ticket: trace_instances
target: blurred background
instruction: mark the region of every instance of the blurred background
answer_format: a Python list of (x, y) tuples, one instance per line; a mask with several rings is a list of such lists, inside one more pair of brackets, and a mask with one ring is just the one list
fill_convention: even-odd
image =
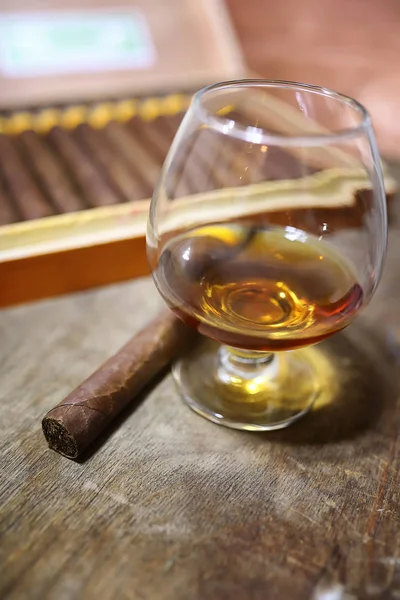
[(400, 3), (396, 0), (289, 0), (278, 2), (271, 0), (227, 0), (229, 9), (249, 67), (264, 77), (294, 80), (326, 86), (352, 96), (366, 105), (372, 114), (381, 149), (387, 155), (400, 158), (400, 124), (396, 113), (400, 102), (400, 71), (398, 59), (400, 55)]
[[(395, 109), (400, 99), (400, 74), (398, 64), (400, 52), (400, 3), (396, 0), (286, 0), (280, 3), (273, 0), (132, 0), (115, 3), (105, 0), (64, 1), (36, 0), (0, 0), (0, 101), (7, 108), (54, 101), (65, 102), (91, 97), (109, 97), (112, 92), (120, 95), (168, 91), (193, 90), (207, 82), (253, 73), (262, 77), (297, 80), (329, 87), (353, 96), (365, 104), (372, 112), (381, 150), (387, 156), (400, 157), (400, 128)], [(143, 27), (136, 27), (136, 36), (125, 21), (125, 29), (117, 17), (138, 10)], [(127, 55), (127, 47), (135, 44), (139, 37), (146, 48), (133, 59)], [(64, 29), (49, 22), (58, 13), (64, 21)], [(104, 27), (100, 18), (106, 10), (110, 27)], [(90, 85), (82, 88), (85, 66)], [(125, 40), (125, 49), (118, 48), (118, 39)], [(127, 75), (129, 70), (139, 73), (135, 78)], [(96, 29), (96, 20), (101, 39), (92, 32)], [(70, 78), (68, 70), (75, 73), (75, 81)], [(79, 19), (87, 25), (86, 29), (79, 26)], [(24, 55), (18, 64), (18, 51)], [(68, 83), (63, 87), (61, 77)]]

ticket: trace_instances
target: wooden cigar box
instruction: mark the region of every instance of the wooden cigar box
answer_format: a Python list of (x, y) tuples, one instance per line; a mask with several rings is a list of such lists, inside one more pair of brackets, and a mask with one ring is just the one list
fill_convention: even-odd
[[(40, 0), (29, 9), (25, 0), (15, 0), (7, 5), (0, 0), (0, 36), (7, 26), (8, 43), (18, 57), (0, 58), (0, 307), (85, 289), (148, 274), (144, 237), (150, 198), (165, 156), (194, 91), (211, 82), (246, 76), (246, 69), (224, 5), (220, 0), (204, 0), (200, 2), (144, 0), (120, 3), (112, 8), (106, 0), (73, 1), (66, 9), (59, 3)], [(98, 57), (82, 46), (78, 62), (67, 66), (64, 49), (50, 36), (65, 37), (67, 46), (78, 14), (85, 16), (82, 36), (116, 35), (112, 56), (103, 57), (102, 69), (96, 62)], [(43, 38), (50, 37), (46, 52), (40, 46), (32, 59), (13, 37), (13, 28), (28, 27), (31, 37), (41, 31)], [(254, 189), (254, 201), (267, 193), (274, 194), (279, 183), (265, 186), (261, 181)], [(223, 212), (225, 197), (217, 192), (209, 201)], [(338, 211), (332, 205), (330, 217), (345, 220), (347, 206)], [(210, 176), (205, 156), (199, 156), (199, 169), (204, 176)], [(387, 196), (391, 197), (395, 188), (393, 180), (386, 175)], [(283, 213), (277, 205), (275, 219), (278, 224)], [(330, 185), (317, 177), (313, 185)], [(56, 58), (48, 57), (52, 43)], [(354, 187), (348, 191), (351, 199), (358, 188)], [(130, 16), (132, 28), (126, 28)]]
[[(168, 0), (122, 0), (116, 4), (106, 0), (73, 0), (67, 4), (60, 0), (0, 0), (0, 220), (0, 307), (83, 289), (148, 274), (144, 238), (149, 199), (167, 151), (194, 91), (216, 81), (243, 77), (246, 73), (243, 58), (223, 0)], [(102, 36), (110, 40), (107, 55), (101, 45)], [(19, 43), (27, 34), (32, 47)]]

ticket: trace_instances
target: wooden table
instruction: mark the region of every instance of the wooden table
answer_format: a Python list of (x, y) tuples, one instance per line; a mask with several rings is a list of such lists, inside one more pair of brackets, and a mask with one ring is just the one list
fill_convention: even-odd
[(161, 303), (149, 279), (7, 310), (0, 313), (0, 398), (1, 442), (0, 531), (1, 535), (0, 598), (18, 600), (175, 600), (400, 598), (400, 445), (398, 438), (400, 423), (399, 367), (400, 355), (400, 209), (395, 203), (387, 264), (383, 280), (372, 304), (351, 328), (328, 342), (341, 387), (335, 401), (316, 408), (312, 414), (288, 430), (265, 435), (242, 433), (214, 426), (191, 412), (180, 400), (170, 377), (164, 379), (118, 423), (84, 463), (74, 463), (47, 449), (40, 427), (41, 417), (151, 317)]

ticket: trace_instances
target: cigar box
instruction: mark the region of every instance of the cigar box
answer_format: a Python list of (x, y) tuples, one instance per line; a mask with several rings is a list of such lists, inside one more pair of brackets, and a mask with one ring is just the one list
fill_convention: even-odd
[[(0, 281), (0, 306), (62, 294), (143, 275), (148, 272), (144, 240), (149, 199), (167, 151), (194, 91), (216, 81), (244, 77), (246, 72), (241, 52), (223, 0), (168, 0), (122, 0), (115, 4), (107, 0), (71, 0), (68, 4), (60, 0), (0, 0)], [(103, 47), (103, 39), (108, 40), (107, 53)]]
[[(145, 233), (149, 201), (165, 156), (194, 91), (211, 82), (246, 76), (247, 71), (225, 7), (221, 0), (203, 0), (199, 2), (143, 0), (111, 6), (106, 0), (71, 1), (66, 9), (60, 2), (36, 1), (30, 9), (25, 0), (15, 0), (8, 4), (0, 3), (0, 219), (0, 307), (99, 286), (148, 274), (145, 246)], [(227, 198), (217, 193), (199, 201), (223, 217)], [(34, 39), (45, 39), (30, 56), (25, 47), (18, 46), (21, 30)], [(254, 202), (268, 194), (274, 195), (276, 184), (260, 183), (254, 188)], [(109, 56), (101, 55), (101, 45), (96, 45), (103, 35), (116, 37)], [(71, 38), (79, 53), (70, 57), (71, 36), (79, 24), (80, 38)], [(208, 176), (206, 160), (200, 157), (200, 176)], [(350, 199), (361, 185), (355, 180), (347, 191)], [(394, 192), (394, 182), (386, 175), (387, 196)], [(338, 219), (346, 220), (346, 206), (336, 213)], [(275, 218), (277, 223), (283, 214), (277, 205)], [(316, 178), (312, 185), (330, 186)], [(89, 49), (84, 44), (88, 36), (93, 42)]]

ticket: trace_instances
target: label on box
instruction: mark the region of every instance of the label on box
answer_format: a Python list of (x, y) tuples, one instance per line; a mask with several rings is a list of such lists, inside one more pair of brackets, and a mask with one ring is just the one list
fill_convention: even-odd
[(147, 22), (143, 14), (137, 10), (110, 11), (54, 12), (41, 12), (0, 15), (0, 70), (6, 77), (29, 77), (104, 71), (148, 68), (154, 64), (156, 55)]

